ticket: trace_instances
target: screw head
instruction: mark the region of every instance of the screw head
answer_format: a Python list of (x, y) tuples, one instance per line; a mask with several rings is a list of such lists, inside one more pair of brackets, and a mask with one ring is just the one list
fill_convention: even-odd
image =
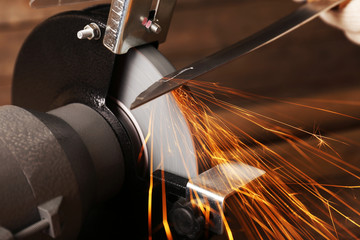
[(78, 31), (77, 36), (80, 39), (84, 39), (93, 40), (91, 39), (97, 40), (101, 38), (101, 31), (99, 27), (96, 23), (91, 23), (87, 25), (86, 25), (83, 30)]
[(161, 31), (162, 30), (160, 25), (154, 22), (152, 22), (152, 24), (150, 26), (150, 31), (156, 34), (159, 34)]
[(181, 236), (185, 236), (189, 239), (193, 240), (197, 239), (202, 235), (205, 223), (204, 217), (198, 209), (185, 199), (182, 198), (176, 202), (173, 207), (169, 214), (170, 214), (170, 218), (174, 228), (177, 234)]
[(144, 18), (142, 22), (142, 24), (147, 30), (156, 34), (159, 34), (160, 33), (162, 29), (160, 25), (153, 20), (149, 20), (148, 18)]

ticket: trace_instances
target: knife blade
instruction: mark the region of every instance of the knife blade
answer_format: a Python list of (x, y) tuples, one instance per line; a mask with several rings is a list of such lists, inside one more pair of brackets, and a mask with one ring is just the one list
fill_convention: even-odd
[(200, 60), (184, 68), (174, 72), (162, 78), (138, 95), (135, 100), (131, 105), (131, 109), (136, 108), (181, 86), (187, 83), (188, 81), (206, 73), (239, 57), (249, 53), (270, 43), (303, 25), (319, 16), (322, 12), (327, 11), (348, 0), (311, 0), (301, 6), (295, 11), (258, 32), (226, 48)]

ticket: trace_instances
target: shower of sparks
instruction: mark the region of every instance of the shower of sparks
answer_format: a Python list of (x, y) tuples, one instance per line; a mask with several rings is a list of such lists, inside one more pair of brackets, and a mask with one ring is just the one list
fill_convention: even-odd
[[(358, 182), (360, 178), (360, 168), (354, 166), (341, 158), (331, 146), (330, 142), (345, 143), (322, 135), (317, 131), (313, 133), (301, 128), (217, 99), (212, 95), (219, 93), (226, 95), (233, 95), (248, 99), (264, 98), (270, 100), (359, 120), (351, 116), (333, 111), (281, 100), (268, 98), (242, 92), (214, 84), (195, 81), (190, 81), (188, 85), (192, 88), (191, 92), (184, 88), (173, 91), (173, 95), (182, 113), (187, 121), (193, 137), (199, 168), (205, 170), (220, 164), (236, 161), (256, 167), (265, 171), (266, 175), (248, 184), (240, 189), (235, 189), (236, 195), (228, 200), (226, 211), (223, 215), (228, 238), (233, 239), (233, 232), (241, 233), (249, 239), (346, 239), (359, 237), (360, 227), (360, 217), (359, 206), (355, 206), (348, 201), (349, 195), (341, 191), (345, 189), (356, 189), (360, 186), (345, 186), (341, 184), (324, 184), (316, 182), (308, 173), (316, 171), (313, 167), (321, 165), (336, 168), (342, 176), (347, 176)], [(289, 157), (249, 135), (242, 127), (218, 115), (209, 108), (208, 103), (218, 106), (240, 119), (244, 119), (283, 140), (293, 151), (288, 155), (296, 157), (300, 164), (295, 164)], [(296, 132), (304, 133), (313, 137), (318, 142), (314, 144), (296, 136)], [(163, 221), (168, 238), (172, 238), (167, 221), (165, 204), (163, 216)], [(200, 209), (209, 220), (209, 209), (199, 204)], [(234, 217), (228, 222), (225, 218), (226, 212)], [(162, 186), (163, 192), (163, 203), (165, 203), (165, 186)], [(149, 203), (149, 222), (151, 221), (151, 203)], [(151, 222), (148, 229), (151, 237)], [(152, 195), (149, 191), (149, 202)], [(230, 129), (236, 129), (236, 133)]]

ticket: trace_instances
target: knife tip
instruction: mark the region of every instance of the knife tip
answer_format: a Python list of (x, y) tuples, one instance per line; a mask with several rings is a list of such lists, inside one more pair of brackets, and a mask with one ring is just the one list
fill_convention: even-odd
[(135, 101), (131, 104), (130, 109), (131, 110), (133, 110), (142, 105), (143, 104), (136, 101)]

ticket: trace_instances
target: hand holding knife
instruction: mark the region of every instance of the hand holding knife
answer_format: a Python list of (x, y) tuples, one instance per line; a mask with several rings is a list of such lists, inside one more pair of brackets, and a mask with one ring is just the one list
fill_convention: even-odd
[(359, 45), (360, 45), (360, 0), (355, 0), (349, 1), (349, 0), (342, 3), (339, 8), (332, 11), (325, 12), (320, 15), (323, 21), (343, 31), (349, 40)]

